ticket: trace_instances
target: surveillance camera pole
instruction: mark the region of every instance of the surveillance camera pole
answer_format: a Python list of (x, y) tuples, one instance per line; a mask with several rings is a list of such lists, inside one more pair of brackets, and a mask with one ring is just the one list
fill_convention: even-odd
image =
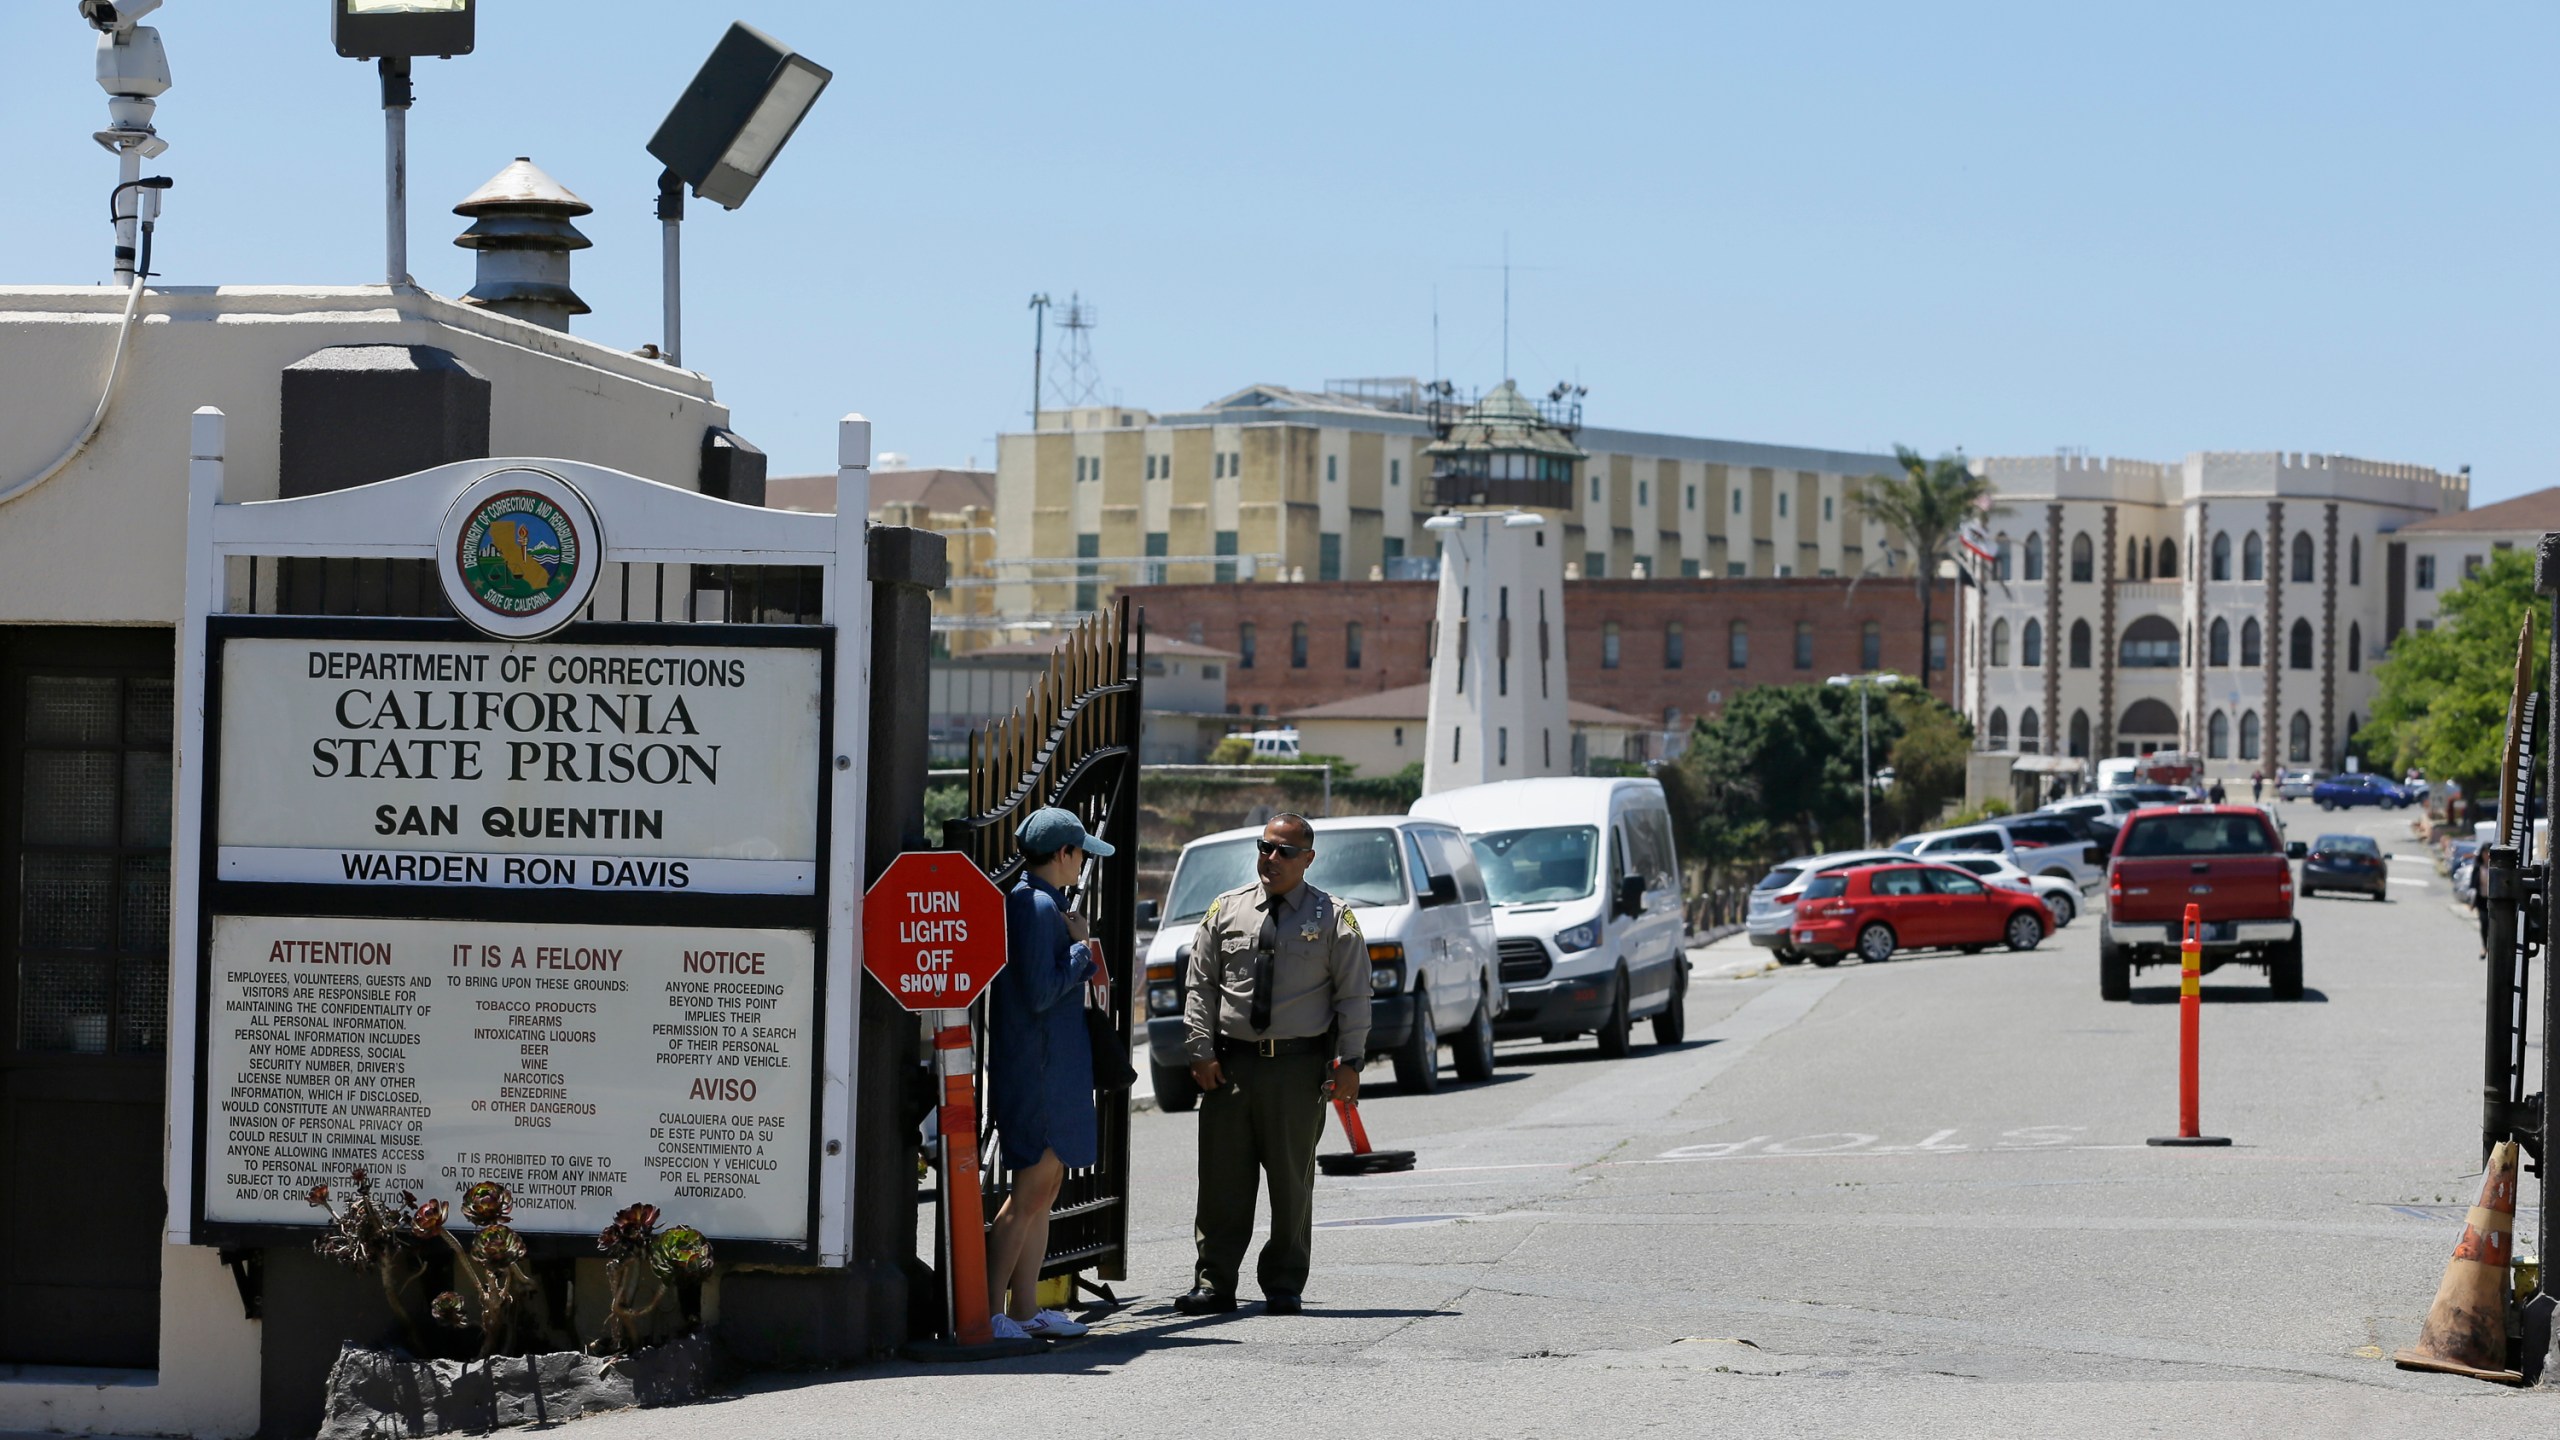
[(670, 366), (680, 366), (681, 324), (681, 225), (684, 213), (684, 182), (673, 168), (666, 168), (659, 177), (656, 216), (662, 223), (662, 286), (663, 330), (660, 358)]
[(383, 56), (378, 59), (386, 142), (386, 285), (397, 288), (413, 285), (407, 266), (406, 115), (414, 100), (409, 56)]

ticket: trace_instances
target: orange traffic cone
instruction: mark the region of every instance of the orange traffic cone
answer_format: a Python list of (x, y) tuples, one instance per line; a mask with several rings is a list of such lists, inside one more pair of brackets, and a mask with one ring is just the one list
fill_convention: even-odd
[(2509, 1272), (2518, 1168), (2518, 1146), (2513, 1142), (2499, 1142), (2491, 1154), (2478, 1204), (2470, 1212), (2416, 1345), (2396, 1352), (2392, 1360), (2402, 1368), (2437, 1371), (2520, 1385), (2524, 1376), (2507, 1364), (2505, 1289)]

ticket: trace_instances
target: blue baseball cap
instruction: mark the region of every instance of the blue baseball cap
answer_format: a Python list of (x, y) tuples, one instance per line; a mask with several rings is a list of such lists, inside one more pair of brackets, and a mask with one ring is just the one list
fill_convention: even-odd
[(1017, 828), (1015, 835), (1023, 850), (1032, 853), (1050, 853), (1077, 848), (1095, 857), (1107, 857), (1115, 853), (1115, 847), (1088, 834), (1079, 818), (1069, 810), (1057, 807), (1046, 807), (1034, 812)]

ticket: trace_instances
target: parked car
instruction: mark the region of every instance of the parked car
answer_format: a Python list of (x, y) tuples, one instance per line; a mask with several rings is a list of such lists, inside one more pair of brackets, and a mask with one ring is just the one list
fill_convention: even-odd
[(2323, 811), (2371, 805), (2394, 810), (2410, 803), (2410, 797), (2400, 785), (2381, 776), (2363, 771), (2332, 776), (2319, 782), (2312, 788), (2311, 798)]
[[(1305, 880), (1349, 906), (1369, 946), (1373, 992), (1368, 1053), (1391, 1056), (1399, 1086), (1418, 1093), (1437, 1089), (1440, 1046), (1449, 1043), (1460, 1079), (1487, 1080), (1494, 1068), (1494, 1028), (1505, 1002), (1491, 905), (1471, 849), (1454, 826), (1412, 818), (1368, 817), (1313, 820), (1317, 853)], [(1158, 1105), (1169, 1111), (1189, 1110), (1199, 1098), (1182, 1047), (1185, 970), (1199, 921), (1217, 895), (1254, 881), (1258, 829), (1236, 829), (1201, 837), (1184, 848), (1176, 864), (1146, 963), (1148, 1053)]]
[(1943, 862), (1972, 873), (1993, 885), (2033, 894), (2045, 904), (2056, 929), (2067, 927), (2080, 911), (2081, 895), (2076, 882), (2060, 877), (2028, 874), (2004, 859), (1994, 856), (1965, 855), (1952, 857)]
[(1772, 950), (1781, 964), (1798, 964), (1805, 956), (1790, 943), (1794, 910), (1814, 876), (1849, 866), (1903, 859), (1902, 853), (1890, 850), (1859, 850), (1792, 859), (1773, 868), (1756, 883), (1750, 895), (1746, 917), (1746, 931), (1753, 945)]
[(1893, 847), (1920, 859), (1945, 860), (1961, 853), (1998, 855), (2028, 873), (2051, 875), (2069, 879), (2085, 891), (2093, 890), (2103, 877), (2103, 853), (2058, 819), (2015, 816), (1904, 839)]
[(2388, 864), (2377, 841), (2368, 836), (2349, 834), (2329, 834), (2316, 837), (2303, 864), (2298, 893), (2306, 899), (2327, 891), (2358, 891), (2386, 901)]
[(2449, 879), (2458, 902), (2467, 907), (2471, 905), (2472, 868), (2477, 862), (2481, 847), (2476, 840), (2457, 840), (2448, 848), (2447, 863)]
[(2032, 894), (1995, 885), (1952, 865), (1905, 863), (1853, 868), (1816, 877), (1799, 907), (1793, 942), (1818, 966), (1829, 967), (1852, 952), (1868, 963), (1881, 963), (1901, 950), (1950, 947), (1973, 953), (2002, 942), (2015, 951), (2033, 950), (2056, 926), (2044, 904)]
[(2082, 840), (2097, 847), (2097, 854), (2101, 857), (2110, 850), (2120, 829), (2119, 817), (2095, 814), (2086, 809), (2058, 810), (2048, 807), (2019, 818), (2057, 821), (2067, 827)]
[(2294, 882), (2289, 859), (2307, 856), (2307, 846), (2285, 843), (2261, 809), (2243, 805), (2187, 805), (2139, 810), (2129, 817), (2109, 863), (2107, 905), (2100, 922), (2099, 959), (2101, 998), (2129, 1000), (2132, 972), (2150, 965), (2179, 965), (2184, 909), (2193, 903), (2200, 911), (2203, 968), (2208, 972), (2232, 962), (2263, 965), (2276, 998), (2299, 998), (2303, 985), (2301, 929), (2293, 914)]
[(1684, 1036), (1688, 980), (1680, 870), (1661, 784), (1651, 779), (1558, 777), (1499, 782), (1427, 795), (1410, 807), (1414, 816), (1456, 825), (1464, 831), (1491, 897), (1508, 1008), (1497, 1023), (1497, 1034), (1535, 1036), (1550, 1043), (1594, 1033), (1604, 1056), (1628, 1053), (1633, 1022), (1650, 1017), (1656, 1043), (1677, 1044)]
[(2280, 799), (2289, 800), (2311, 799), (2314, 786), (2329, 778), (2329, 772), (2322, 770), (2300, 769), (2279, 770), (2276, 789)]

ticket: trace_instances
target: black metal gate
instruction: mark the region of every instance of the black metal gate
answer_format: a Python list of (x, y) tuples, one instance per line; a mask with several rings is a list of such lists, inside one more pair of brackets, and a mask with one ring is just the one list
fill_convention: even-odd
[[(967, 815), (945, 823), (945, 843), (968, 854), (1002, 888), (1011, 888), (1023, 865), (1012, 832), (1032, 810), (1053, 805), (1075, 811), (1091, 833), (1117, 848), (1099, 863), (1081, 906), (1102, 946), (1111, 977), (1114, 1030), (1125, 1053), (1131, 1042), (1139, 819), (1138, 793), (1145, 617), (1123, 596), (1070, 631), (1014, 714), (970, 736)], [(1130, 1113), (1127, 1094), (1095, 1094), (1101, 1157), (1094, 1167), (1069, 1171), (1052, 1212), (1049, 1249), (1040, 1272), (1044, 1278), (1090, 1268), (1106, 1281), (1124, 1278), (1128, 1227)], [(986, 1216), (993, 1217), (1008, 1190), (1000, 1164), (986, 1165)]]

